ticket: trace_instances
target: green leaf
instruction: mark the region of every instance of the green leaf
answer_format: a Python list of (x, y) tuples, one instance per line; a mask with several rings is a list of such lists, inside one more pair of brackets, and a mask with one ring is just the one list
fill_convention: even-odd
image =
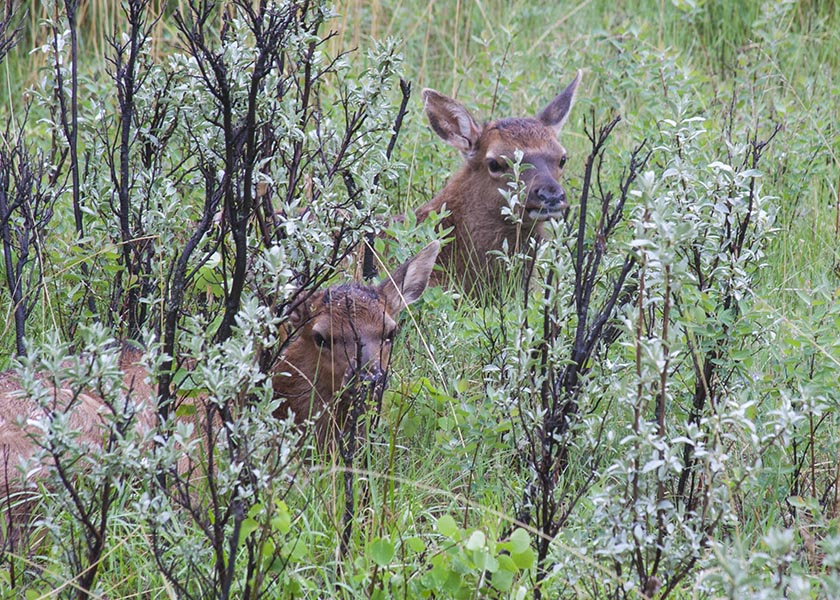
[(282, 554), (292, 561), (298, 561), (307, 555), (307, 542), (301, 538), (296, 537), (287, 541), (282, 550)]
[(238, 545), (242, 545), (246, 538), (253, 532), (259, 528), (258, 522), (251, 518), (247, 518), (242, 521), (240, 527)]
[(485, 547), (486, 543), (486, 538), (483, 532), (479, 530), (475, 530), (471, 535), (466, 544), (466, 548), (473, 551), (481, 549)]
[(279, 500), (276, 503), (276, 511), (275, 515), (270, 522), (272, 528), (285, 535), (291, 530), (291, 515), (285, 501)]
[(497, 556), (497, 560), (499, 565), (499, 570), (505, 570), (515, 574), (519, 569), (509, 554), (501, 554)]
[(198, 270), (195, 277), (194, 282), (196, 289), (209, 293), (216, 297), (222, 297), (224, 293), (222, 285), (223, 279), (220, 273), (219, 268), (221, 261), (221, 253), (215, 252), (206, 263), (201, 266)]
[(475, 564), (476, 568), (493, 573), (497, 571), (499, 567), (499, 562), (487, 549), (480, 549), (473, 551), (473, 561)]
[(805, 508), (806, 504), (804, 500), (801, 496), (791, 496), (787, 498), (788, 504), (796, 508)]
[(413, 552), (418, 553), (425, 551), (425, 544), (421, 538), (415, 536), (405, 539), (403, 543), (407, 548)]
[(432, 587), (436, 589), (440, 589), (444, 586), (450, 575), (451, 571), (448, 565), (441, 563), (433, 564), (432, 570), (428, 571), (428, 575)]
[(462, 586), (462, 579), (460, 574), (454, 570), (450, 570), (446, 579), (442, 586), (443, 590), (454, 596), (459, 592)]
[(527, 531), (521, 528), (517, 528), (510, 537), (511, 549), (511, 553), (524, 553), (531, 545), (530, 536)]
[(535, 555), (532, 549), (530, 547), (521, 553), (511, 553), (511, 558), (520, 569), (524, 569), (532, 567), (535, 563)]
[(394, 555), (394, 546), (388, 539), (381, 538), (372, 542), (370, 546), (370, 555), (372, 559), (378, 566), (383, 567), (389, 565)]
[(493, 587), (501, 591), (509, 591), (512, 587), (514, 576), (513, 572), (506, 570), (499, 570), (492, 574), (491, 580)]
[(460, 530), (452, 515), (444, 515), (436, 520), (436, 528), (438, 532), (446, 537), (457, 541), (460, 537)]
[(293, 598), (300, 596), (302, 592), (302, 588), (299, 581), (295, 578), (290, 578), (284, 585), (284, 593), (289, 595), (287, 597)]
[(176, 409), (175, 413), (177, 417), (181, 418), (194, 416), (197, 411), (196, 406), (193, 404), (183, 403)]

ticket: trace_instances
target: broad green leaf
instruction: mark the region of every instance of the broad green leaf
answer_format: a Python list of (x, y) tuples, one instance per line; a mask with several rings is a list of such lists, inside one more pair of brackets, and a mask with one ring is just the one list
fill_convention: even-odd
[(418, 553), (422, 552), (426, 548), (425, 544), (421, 538), (417, 537), (411, 537), (404, 540), (404, 544), (407, 548), (413, 552)]
[(370, 555), (373, 561), (380, 567), (385, 567), (389, 565), (394, 555), (394, 546), (388, 539), (381, 538), (372, 542), (370, 546)]
[(508, 591), (511, 589), (514, 577), (514, 573), (507, 570), (497, 570), (492, 576), (491, 580), (493, 587), (501, 591)]
[(527, 531), (521, 528), (517, 528), (510, 537), (511, 549), (511, 553), (522, 553), (530, 547), (530, 536)]
[(519, 569), (509, 554), (499, 554), (497, 558), (500, 570), (506, 570), (515, 573), (519, 571)]
[(245, 540), (251, 533), (259, 528), (259, 524), (255, 520), (250, 518), (245, 518), (242, 522), (240, 527), (238, 544), (242, 545)]
[(529, 548), (520, 553), (511, 553), (511, 557), (514, 562), (520, 569), (524, 569), (532, 567), (535, 562), (535, 556), (532, 549)]
[(282, 554), (288, 557), (288, 560), (297, 561), (303, 558), (307, 555), (307, 542), (303, 539), (295, 537), (294, 539), (290, 539), (283, 547)]
[(452, 515), (444, 515), (436, 520), (436, 527), (437, 531), (446, 537), (457, 541), (460, 537), (460, 530)]
[(481, 570), (493, 573), (497, 571), (499, 567), (499, 561), (487, 550), (483, 548), (473, 551), (473, 560), (477, 568)]
[(291, 528), (291, 515), (285, 502), (281, 500), (276, 502), (276, 511), (275, 515), (270, 521), (272, 528), (283, 534), (287, 534)]
[(483, 532), (479, 530), (475, 530), (471, 535), (466, 544), (466, 548), (473, 551), (481, 549), (485, 547), (486, 543), (486, 538)]

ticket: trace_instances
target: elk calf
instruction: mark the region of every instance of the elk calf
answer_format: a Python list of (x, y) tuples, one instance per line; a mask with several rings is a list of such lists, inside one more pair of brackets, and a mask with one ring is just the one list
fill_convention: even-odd
[[(275, 415), (284, 419), (291, 409), (297, 424), (302, 424), (311, 417), (315, 419), (315, 435), (320, 447), (324, 447), (338, 428), (343, 427), (355, 391), (361, 385), (380, 392), (384, 386), (398, 312), (419, 298), (426, 287), (441, 244), (435, 240), (414, 257), (399, 267), (377, 287), (348, 284), (318, 292), (291, 315), (297, 331), (271, 375), (275, 395), (286, 400)], [(44, 418), (44, 410), (32, 399), (26, 397), (16, 376), (10, 373), (0, 373), (0, 514), (8, 509), (12, 522), (22, 522), (27, 506), (11, 507), (10, 499), (25, 490), (17, 465), (35, 454), (37, 447), (33, 439), (38, 430), (17, 423)], [(54, 387), (52, 393), (57, 411), (69, 411), (70, 428), (80, 433), (79, 442), (95, 456), (108, 432), (103, 415), (111, 409), (94, 393)], [(140, 354), (128, 351), (122, 354), (121, 365), (124, 375), (124, 390), (143, 402), (144, 409), (137, 414), (136, 425), (148, 431), (155, 426), (157, 418), (154, 408), (155, 390), (149, 385), (147, 369), (137, 362)], [(0, 550), (4, 542), (0, 524)]]
[[(440, 222), (442, 227), (452, 227), (453, 242), (442, 249), (438, 262), (443, 266), (444, 277), (460, 282), (469, 294), (487, 287), (495, 281), (494, 257), (487, 252), (504, 250), (505, 243), (511, 252), (519, 252), (526, 248), (528, 238), (542, 238), (543, 232), (542, 221), (561, 216), (568, 207), (565, 192), (559, 181), (566, 159), (566, 150), (557, 142), (557, 136), (570, 112), (581, 76), (580, 70), (575, 79), (534, 118), (503, 118), (480, 126), (462, 104), (431, 89), (422, 92), (426, 112), (433, 130), (446, 142), (459, 150), (464, 159), (463, 165), (435, 197), (416, 211), (418, 221), (425, 220), (432, 211), (440, 212), (445, 205), (450, 214)], [(523, 152), (520, 180), (527, 193), (521, 205), (521, 225), (501, 213), (505, 201), (500, 191), (512, 177), (511, 166), (517, 150)]]
[[(334, 287), (318, 292), (294, 312), (291, 318), (297, 332), (271, 374), (275, 396), (285, 400), (275, 415), (284, 419), (291, 410), (298, 425), (315, 416), (317, 438), (324, 442), (330, 428), (342, 425), (350, 402), (345, 393), (360, 382), (380, 388), (384, 385), (398, 313), (419, 298), (426, 287), (441, 244), (434, 241), (388, 276), (376, 287), (348, 284)], [(0, 373), (0, 495), (10, 489), (9, 481), (19, 462), (35, 453), (34, 430), (21, 428), (17, 422), (42, 418), (45, 412), (35, 401), (23, 395), (21, 385), (13, 373)], [(87, 446), (101, 445), (104, 432), (103, 414), (110, 409), (93, 393), (56, 387), (54, 394), (56, 410), (69, 411), (70, 426), (80, 433), (80, 442)], [(153, 428), (157, 418), (154, 408), (155, 389), (150, 385), (146, 368), (139, 363), (140, 352), (130, 350), (122, 352), (120, 365), (124, 375), (124, 386), (136, 399), (144, 401), (144, 409), (137, 416), (138, 426), (147, 429)]]
[(441, 243), (434, 241), (388, 276), (376, 287), (351, 284), (334, 287), (318, 293), (292, 314), (292, 323), (296, 331), (272, 378), (275, 395), (287, 399), (275, 415), (283, 419), (290, 409), (298, 423), (314, 417), (316, 441), (321, 449), (329, 445), (343, 428), (355, 396), (364, 388), (369, 392), (381, 392), (384, 385), (399, 312), (419, 298), (427, 286)]

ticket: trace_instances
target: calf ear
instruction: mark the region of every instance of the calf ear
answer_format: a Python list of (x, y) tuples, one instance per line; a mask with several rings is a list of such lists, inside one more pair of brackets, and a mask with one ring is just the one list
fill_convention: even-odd
[(475, 151), (481, 132), (481, 128), (463, 105), (456, 101), (432, 89), (427, 88), (422, 91), (425, 110), (432, 128), (442, 139), (460, 151), (464, 157), (469, 158)]
[(426, 288), (436, 259), (440, 249), (440, 242), (436, 240), (428, 245), (415, 256), (401, 265), (380, 284), (378, 291), (385, 302), (389, 313), (395, 315), (418, 299)]
[(575, 79), (568, 85), (566, 89), (553, 99), (545, 109), (539, 114), (538, 119), (545, 125), (554, 129), (555, 133), (559, 133), (566, 121), (573, 105), (576, 91), (582, 75), (582, 71), (578, 69)]
[(298, 295), (302, 296), (291, 308), (288, 314), (288, 322), (294, 332), (299, 329), (311, 319), (311, 306), (316, 298), (320, 296), (322, 292), (312, 295), (304, 293)]

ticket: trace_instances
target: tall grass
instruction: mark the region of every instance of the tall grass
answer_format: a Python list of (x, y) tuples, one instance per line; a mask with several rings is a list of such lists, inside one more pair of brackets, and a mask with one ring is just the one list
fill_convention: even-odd
[[(7, 4), (7, 10), (16, 9), (20, 16), (17, 24), (21, 27), (22, 41), (3, 64), (4, 93), (7, 103), (0, 111), (20, 105), (24, 93), (39, 80), (40, 72), (46, 67), (44, 54), (32, 51), (50, 42), (51, 33), (45, 23), (63, 13), (63, 1), (13, 0)], [(105, 0), (78, 0), (77, 16), (80, 34), (79, 38), (80, 62), (81, 69), (96, 73), (104, 67), (103, 60), (108, 47), (107, 40), (124, 29), (123, 16), (119, 3)], [(172, 16), (176, 10), (183, 10), (187, 0), (154, 0), (150, 7), (150, 17), (158, 20), (154, 29), (153, 52), (159, 56), (172, 52), (175, 38), (175, 31)]]

